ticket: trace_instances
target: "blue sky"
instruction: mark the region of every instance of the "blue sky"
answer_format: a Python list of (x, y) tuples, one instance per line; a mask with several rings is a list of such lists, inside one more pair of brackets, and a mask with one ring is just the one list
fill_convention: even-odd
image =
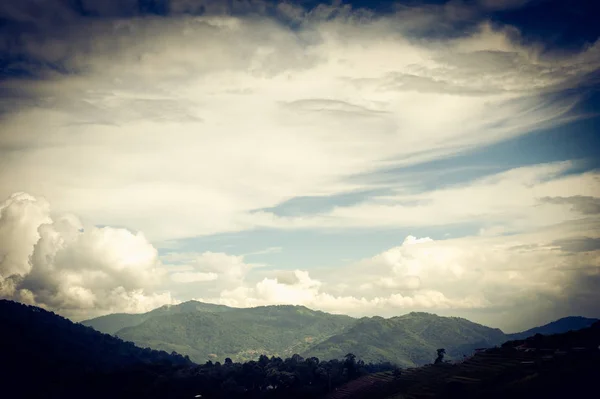
[(600, 237), (599, 110), (600, 29), (594, 20), (596, 5), (585, 1), (521, 0), (329, 2), (181, 0), (48, 2), (40, 3), (7, 1), (0, 8), (0, 198), (0, 292), (0, 296), (43, 306), (76, 319), (118, 311), (140, 312), (164, 304), (194, 299), (243, 307), (287, 302), (352, 315), (396, 315), (415, 310), (468, 317), (487, 324), (513, 330), (567, 315), (600, 316), (595, 283), (600, 264), (596, 242)]

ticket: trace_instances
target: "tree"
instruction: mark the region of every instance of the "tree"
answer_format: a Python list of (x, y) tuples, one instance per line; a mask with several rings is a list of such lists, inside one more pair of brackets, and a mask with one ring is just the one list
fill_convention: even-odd
[(444, 348), (440, 348), (442, 349), (437, 349), (437, 357), (435, 360), (434, 364), (438, 364), (442, 363), (446, 352)]

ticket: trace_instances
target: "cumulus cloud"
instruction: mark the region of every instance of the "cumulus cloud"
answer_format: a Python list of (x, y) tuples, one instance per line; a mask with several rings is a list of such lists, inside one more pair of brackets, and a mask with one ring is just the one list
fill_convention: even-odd
[[(275, 206), (293, 197), (336, 194), (373, 187), (373, 182), (352, 183), (348, 177), (388, 167), (413, 164), (484, 146), (574, 118), (570, 111), (580, 98), (575, 94), (552, 96), (555, 92), (575, 87), (600, 64), (598, 45), (592, 45), (576, 54), (548, 55), (514, 41), (516, 33), (511, 27), (494, 27), (484, 23), (462, 35), (449, 38), (421, 37), (411, 29), (414, 19), (401, 10), (382, 16), (332, 4), (309, 11), (286, 5), (278, 5), (281, 14), (298, 21), (293, 27), (267, 15), (259, 2), (247, 2), (254, 16), (227, 16), (217, 10), (196, 16), (173, 13), (171, 18), (85, 19), (87, 35), (69, 35), (83, 20), (56, 11), (70, 29), (22, 34), (27, 46), (5, 47), (12, 56), (38, 60), (35, 65), (55, 65), (51, 72), (28, 71), (45, 79), (5, 79), (1, 85), (8, 98), (0, 134), (0, 150), (4, 160), (0, 183), (0, 196), (23, 190), (43, 193), (59, 212), (73, 212), (98, 224), (123, 226), (144, 232), (153, 241), (250, 229), (262, 225), (251, 211)], [(183, 12), (199, 2), (171, 2), (170, 9)], [(10, 9), (11, 18), (31, 18), (20, 6)], [(439, 23), (422, 20), (423, 28)], [(207, 2), (202, 7), (217, 7), (217, 2)], [(98, 11), (110, 16), (113, 10)]]
[[(295, 304), (330, 312), (362, 316), (382, 315), (391, 316), (422, 310), (451, 315), (461, 315), (480, 322), (513, 330), (572, 314), (597, 315), (600, 286), (594, 285), (595, 277), (600, 269), (600, 251), (596, 245), (599, 237), (598, 220), (583, 220), (547, 227), (528, 233), (488, 236), (473, 236), (454, 239), (436, 240), (426, 237), (407, 236), (401, 244), (376, 255), (339, 268), (322, 269), (265, 271), (268, 276), (255, 279), (249, 274), (240, 285), (224, 289), (217, 296), (203, 296), (198, 299), (239, 307), (279, 304)], [(587, 239), (576, 239), (584, 234)]]
[(152, 292), (164, 275), (158, 259), (156, 250), (141, 233), (134, 234), (125, 229), (84, 227), (77, 217), (70, 215), (51, 217), (49, 205), (46, 200), (22, 193), (11, 196), (2, 204), (0, 214), (0, 250), (2, 257), (0, 272), (0, 296), (14, 299), (51, 309), (76, 318), (110, 312), (137, 312), (146, 311), (173, 301), (169, 293)]
[(392, 316), (416, 310), (463, 315), (477, 321), (504, 327), (530, 325), (532, 318), (542, 323), (549, 319), (581, 312), (593, 316), (597, 309), (599, 287), (595, 286), (600, 268), (599, 221), (596, 216), (564, 222), (523, 233), (483, 235), (441, 240), (409, 235), (397, 246), (339, 269), (281, 270), (246, 262), (243, 256), (206, 251), (201, 253), (171, 252), (158, 257), (156, 249), (141, 234), (118, 228), (85, 226), (74, 215), (51, 216), (48, 203), (44, 199), (21, 193), (12, 196), (2, 204), (0, 222), (1, 242), (0, 296), (48, 308), (77, 319), (112, 312), (143, 312), (162, 305), (192, 298), (239, 307), (281, 304), (296, 304), (335, 313), (345, 313), (357, 316), (372, 315)]

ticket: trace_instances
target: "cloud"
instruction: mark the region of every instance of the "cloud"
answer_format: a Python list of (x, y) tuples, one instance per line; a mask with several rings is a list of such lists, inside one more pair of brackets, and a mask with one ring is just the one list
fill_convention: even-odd
[[(483, 323), (513, 330), (522, 328), (572, 314), (598, 315), (599, 308), (593, 306), (599, 299), (600, 286), (596, 285), (594, 277), (600, 268), (600, 252), (594, 244), (600, 236), (598, 219), (586, 219), (542, 228), (532, 232), (508, 235), (476, 236), (439, 240), (423, 237), (407, 236), (401, 244), (376, 255), (344, 266), (306, 270), (285, 270), (263, 271), (258, 279), (250, 273), (241, 284), (224, 289), (216, 296), (202, 296), (202, 300), (239, 307), (279, 304), (296, 304), (334, 313), (342, 313), (358, 316), (391, 316), (422, 310), (451, 315), (460, 315)], [(582, 234), (589, 238), (578, 239)]]
[(212, 281), (216, 280), (219, 276), (215, 273), (190, 272), (178, 272), (171, 274), (171, 278), (174, 282), (185, 283), (203, 282)]
[[(295, 7), (280, 5), (282, 12), (301, 23), (291, 27), (261, 11), (251, 17), (208, 14), (197, 16), (173, 14), (168, 18), (76, 18), (69, 12), (55, 11), (67, 29), (19, 34), (26, 46), (6, 48), (12, 59), (35, 59), (29, 72), (37, 79), (5, 79), (1, 84), (7, 105), (0, 133), (3, 170), (0, 176), (0, 195), (7, 196), (18, 190), (45, 194), (58, 212), (73, 212), (92, 223), (142, 230), (152, 242), (252, 229), (263, 224), (252, 211), (269, 208), (300, 196), (328, 196), (373, 188), (374, 182), (353, 182), (350, 177), (396, 166), (409, 165), (488, 145), (573, 119), (572, 109), (580, 99), (576, 90), (556, 97), (555, 93), (578, 86), (600, 63), (596, 44), (576, 54), (548, 55), (514, 41), (514, 29), (483, 24), (458, 36), (435, 38), (419, 36), (410, 30), (412, 22), (402, 11), (381, 16), (335, 6), (323, 6), (304, 13)], [(31, 18), (27, 7), (6, 8), (12, 18)], [(185, 12), (193, 3), (171, 2), (170, 9)], [(75, 37), (69, 33), (84, 22), (87, 34)], [(114, 6), (108, 6), (102, 13), (112, 16)], [(260, 10), (260, 3), (252, 2), (249, 7)], [(56, 66), (39, 72), (39, 65)]]
[(522, 7), (528, 3), (532, 2), (532, 0), (479, 0), (479, 3), (485, 8), (493, 10), (505, 10), (509, 9)]
[(280, 247), (269, 247), (262, 250), (252, 252), (245, 254), (245, 256), (258, 255), (265, 255), (272, 254), (281, 253), (283, 249)]
[[(544, 197), (539, 200), (546, 203), (563, 205), (564, 204), (568, 205), (572, 205), (572, 209), (585, 214), (594, 215), (600, 213), (600, 198), (589, 196), (575, 195), (577, 196), (563, 197)], [(596, 180), (595, 184), (598, 184), (598, 176), (596, 176)]]
[(2, 257), (0, 272), (0, 295), (4, 298), (11, 298), (51, 309), (75, 318), (111, 312), (142, 312), (173, 301), (169, 293), (153, 292), (165, 274), (158, 261), (157, 252), (141, 233), (134, 234), (124, 229), (86, 227), (74, 216), (51, 217), (48, 201), (27, 194), (19, 193), (12, 196), (2, 204), (0, 214), (1, 247)]
[[(520, 232), (567, 221), (583, 219), (594, 213), (596, 203), (600, 198), (599, 173), (595, 171), (578, 174), (568, 174), (575, 167), (571, 161), (520, 167), (460, 184), (414, 193), (410, 175), (396, 188), (394, 193), (383, 196), (373, 196), (355, 204), (335, 207), (329, 212), (299, 217), (278, 216), (265, 211), (255, 212), (256, 222), (266, 226), (292, 229), (297, 228), (353, 228), (438, 226), (469, 223), (480, 225), (485, 234), (513, 232)], [(561, 193), (569, 193), (572, 197), (561, 199)]]
[(3, 235), (0, 281), (0, 296), (42, 306), (76, 319), (114, 312), (142, 312), (166, 304), (194, 298), (205, 301), (239, 307), (281, 304), (295, 304), (335, 313), (345, 313), (356, 316), (374, 315), (393, 316), (416, 310), (459, 315), (487, 324), (523, 327), (574, 313), (597, 316), (598, 288), (596, 275), (600, 269), (599, 230), (600, 222), (595, 215), (515, 234), (482, 235), (440, 240), (409, 235), (398, 245), (373, 256), (340, 267), (283, 270), (247, 263), (243, 256), (212, 252), (171, 252), (158, 257), (156, 250), (140, 232), (136, 234), (124, 229), (83, 225), (76, 216), (50, 216), (49, 204), (45, 200), (26, 194), (15, 194), (2, 204), (0, 231)]
[(558, 240), (552, 242), (552, 244), (558, 246), (562, 251), (569, 252), (581, 252), (596, 251), (600, 250), (600, 238), (580, 237), (575, 238), (571, 238)]

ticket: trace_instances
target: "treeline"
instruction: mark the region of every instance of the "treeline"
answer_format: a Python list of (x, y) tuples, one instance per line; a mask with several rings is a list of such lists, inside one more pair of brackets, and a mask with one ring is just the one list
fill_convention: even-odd
[(227, 358), (223, 364), (210, 362), (187, 369), (163, 388), (164, 393), (177, 394), (182, 397), (199, 395), (210, 398), (226, 398), (237, 397), (260, 398), (295, 398), (318, 397), (349, 381), (369, 373), (396, 370), (395, 366), (389, 363), (367, 364), (358, 359), (352, 354), (348, 354), (342, 359), (322, 361), (314, 357), (304, 359), (297, 354), (285, 359), (274, 357), (260, 356), (259, 360), (236, 364)]

